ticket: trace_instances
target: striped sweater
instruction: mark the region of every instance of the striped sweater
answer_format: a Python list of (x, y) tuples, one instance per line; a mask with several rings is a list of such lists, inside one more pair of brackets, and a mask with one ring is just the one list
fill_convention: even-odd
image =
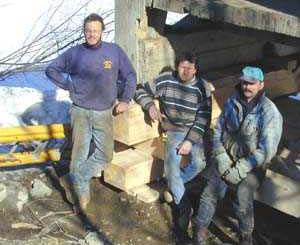
[(161, 112), (167, 117), (163, 118), (162, 128), (167, 131), (169, 130), (174, 131), (181, 131), (186, 132), (186, 140), (188, 140), (194, 144), (200, 142), (209, 125), (211, 116), (211, 94), (209, 86), (203, 79), (196, 79), (188, 83), (183, 83), (171, 73), (165, 73), (153, 81), (142, 84), (139, 84), (135, 94), (135, 101), (142, 106), (143, 110), (148, 110), (154, 103), (153, 99), (158, 99), (159, 101)]

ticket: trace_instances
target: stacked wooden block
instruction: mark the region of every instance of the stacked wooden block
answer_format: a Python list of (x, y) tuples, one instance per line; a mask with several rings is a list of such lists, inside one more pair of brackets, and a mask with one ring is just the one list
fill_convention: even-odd
[(145, 202), (152, 202), (158, 198), (158, 192), (145, 185), (153, 181), (159, 179), (163, 176), (163, 160), (164, 145), (158, 132), (158, 123), (151, 122), (138, 104), (132, 103), (129, 108), (129, 110), (124, 113), (114, 117), (114, 141), (123, 143), (121, 147), (117, 145), (112, 161), (108, 168), (105, 170), (104, 177), (104, 181), (128, 193), (128, 194), (137, 196), (137, 198)]

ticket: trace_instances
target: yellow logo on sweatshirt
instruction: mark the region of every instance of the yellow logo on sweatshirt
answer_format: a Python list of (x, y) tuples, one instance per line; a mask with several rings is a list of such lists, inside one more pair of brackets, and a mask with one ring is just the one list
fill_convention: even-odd
[(112, 64), (113, 64), (111, 60), (107, 60), (103, 62), (103, 68), (106, 69), (111, 69), (112, 68)]

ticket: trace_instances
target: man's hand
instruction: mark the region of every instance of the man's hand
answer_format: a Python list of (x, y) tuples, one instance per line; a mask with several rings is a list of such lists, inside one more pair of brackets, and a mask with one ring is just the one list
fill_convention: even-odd
[(157, 121), (161, 122), (162, 120), (162, 115), (155, 105), (154, 104), (149, 108), (148, 112), (151, 119), (151, 120), (156, 121)]
[(116, 115), (124, 112), (128, 110), (129, 106), (129, 104), (125, 102), (119, 102), (114, 108), (114, 114)]
[(221, 177), (224, 181), (232, 184), (237, 184), (243, 179), (240, 175), (238, 169), (236, 167), (232, 167), (225, 171), (225, 172)]
[(180, 144), (177, 147), (177, 153), (180, 155), (187, 155), (191, 152), (192, 148), (192, 143), (190, 141), (186, 140), (184, 141)]

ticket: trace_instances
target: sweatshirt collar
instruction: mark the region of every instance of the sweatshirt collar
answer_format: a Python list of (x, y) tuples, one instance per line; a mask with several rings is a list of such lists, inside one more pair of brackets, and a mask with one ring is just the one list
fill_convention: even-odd
[(85, 45), (83, 46), (89, 49), (97, 49), (101, 47), (102, 45), (102, 40), (100, 40), (97, 44), (93, 45), (89, 45), (86, 41), (83, 45)]

